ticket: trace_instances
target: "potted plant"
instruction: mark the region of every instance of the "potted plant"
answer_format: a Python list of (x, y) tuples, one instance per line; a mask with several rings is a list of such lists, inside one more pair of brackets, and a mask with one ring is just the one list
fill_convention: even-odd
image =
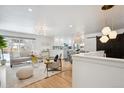
[(5, 65), (6, 64), (6, 60), (4, 58), (3, 49), (7, 47), (7, 43), (3, 36), (1, 34), (0, 37), (0, 44), (1, 56), (0, 55), (1, 61), (1, 65)]

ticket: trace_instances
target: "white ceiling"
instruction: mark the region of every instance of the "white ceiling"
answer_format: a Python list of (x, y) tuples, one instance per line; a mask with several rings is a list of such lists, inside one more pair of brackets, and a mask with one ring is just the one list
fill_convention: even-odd
[[(70, 6), (72, 5), (66, 6), (65, 5), (59, 6), (60, 5), (56, 6), (52, 5), (53, 6), (42, 6), (44, 5), (38, 6), (31, 6), (25, 5), (27, 6), (22, 5), (24, 6), (0, 6), (0, 29), (4, 29), (9, 30), (22, 32), (29, 33), (35, 33), (37, 29), (35, 29), (39, 26), (43, 26), (45, 23), (47, 27), (46, 35), (51, 36), (65, 37), (69, 37), (74, 36), (75, 33), (79, 32), (83, 32), (87, 34), (96, 32), (100, 32), (101, 30), (105, 25), (105, 22), (107, 23), (106, 25), (112, 26), (114, 28), (112, 29), (117, 29), (124, 28), (124, 23), (123, 19), (124, 15), (124, 6), (115, 6), (111, 9), (106, 12), (101, 10), (101, 6), (100, 6), (76, 5)], [(28, 11), (28, 8), (32, 8), (33, 11), (31, 12)], [(69, 27), (69, 25), (72, 25), (72, 28)]]

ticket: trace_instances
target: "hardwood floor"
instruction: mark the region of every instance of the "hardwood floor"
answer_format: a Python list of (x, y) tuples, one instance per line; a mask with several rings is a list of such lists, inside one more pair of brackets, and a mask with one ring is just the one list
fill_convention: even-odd
[(70, 63), (68, 62), (63, 62), (63, 70), (59, 73), (46, 79), (41, 80), (31, 84), (25, 87), (26, 88), (71, 88), (72, 86), (72, 67)]

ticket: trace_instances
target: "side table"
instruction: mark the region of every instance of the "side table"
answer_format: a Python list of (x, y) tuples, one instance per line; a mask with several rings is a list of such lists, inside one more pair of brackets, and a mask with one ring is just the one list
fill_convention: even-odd
[(46, 66), (45, 70), (47, 70), (47, 77), (46, 78), (50, 77), (48, 75), (48, 65), (54, 63), (51, 61), (47, 61), (43, 64), (46, 64)]

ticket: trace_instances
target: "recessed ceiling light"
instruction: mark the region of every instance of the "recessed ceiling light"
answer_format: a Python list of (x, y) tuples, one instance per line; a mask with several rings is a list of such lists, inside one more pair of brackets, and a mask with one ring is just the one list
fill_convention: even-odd
[(72, 25), (69, 25), (70, 28), (72, 28)]
[(27, 11), (32, 12), (32, 9), (30, 8), (27, 9), (29, 10)]

